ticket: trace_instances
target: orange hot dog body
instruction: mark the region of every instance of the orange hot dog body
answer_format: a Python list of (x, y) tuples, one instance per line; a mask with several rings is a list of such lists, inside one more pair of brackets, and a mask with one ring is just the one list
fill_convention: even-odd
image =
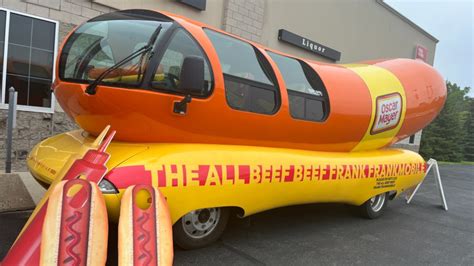
[[(344, 151), (369, 150), (382, 148), (417, 132), (431, 122), (441, 109), (446, 97), (446, 88), (443, 78), (434, 68), (420, 61), (408, 59), (381, 60), (366, 64), (348, 65), (328, 64), (297, 58), (311, 66), (320, 77), (327, 91), (330, 109), (327, 119), (322, 122), (305, 121), (292, 118), (290, 114), (288, 96), (282, 75), (266, 51), (271, 50), (258, 44), (233, 36), (251, 44), (263, 54), (273, 68), (280, 90), (280, 107), (274, 115), (268, 115), (236, 110), (228, 106), (222, 70), (215, 50), (203, 29), (204, 27), (226, 34), (222, 31), (199, 22), (177, 15), (161, 12), (178, 23), (192, 35), (203, 49), (210, 63), (214, 79), (213, 93), (208, 98), (202, 99), (194, 98), (188, 106), (188, 112), (184, 117), (173, 113), (173, 104), (184, 97), (157, 91), (104, 86), (99, 86), (96, 95), (89, 95), (84, 92), (87, 85), (63, 81), (57, 78), (54, 87), (56, 97), (66, 113), (75, 120), (80, 127), (96, 136), (109, 123), (117, 132), (116, 139), (129, 142), (205, 143), (262, 146), (328, 151)], [(372, 132), (377, 119), (377, 98), (394, 93), (400, 94), (401, 116), (396, 127), (383, 134)]]

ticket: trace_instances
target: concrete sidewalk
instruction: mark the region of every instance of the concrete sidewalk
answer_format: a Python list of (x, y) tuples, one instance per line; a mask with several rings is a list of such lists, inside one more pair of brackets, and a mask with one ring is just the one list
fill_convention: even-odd
[(16, 172), (18, 173), (4, 174), (0, 174), (0, 212), (34, 209), (35, 207), (42, 198), (46, 190), (33, 178), (29, 172)]

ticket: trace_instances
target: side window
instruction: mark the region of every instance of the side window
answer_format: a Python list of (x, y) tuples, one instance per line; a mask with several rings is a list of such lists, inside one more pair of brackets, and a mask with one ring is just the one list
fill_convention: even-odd
[(184, 93), (179, 87), (181, 68), (185, 57), (190, 56), (196, 56), (204, 58), (204, 77), (205, 81), (204, 86), (200, 94), (194, 96), (206, 96), (211, 92), (212, 86), (212, 81), (209, 64), (203, 52), (196, 41), (186, 32), (182, 29), (178, 29), (176, 33), (173, 36), (158, 66), (152, 82), (152, 88), (157, 89), (180, 93)]
[(232, 37), (210, 30), (204, 29), (215, 49), (217, 53), (223, 70), (227, 102), (230, 107), (234, 109), (265, 114), (271, 114), (275, 113), (279, 106), (279, 91), (276, 85), (276, 79), (270, 65), (260, 53), (249, 44)]
[(329, 102), (325, 87), (320, 78), (314, 70), (304, 62), (270, 52), (267, 52), (276, 63), (284, 79), (288, 93), (289, 101), (290, 113), (293, 118), (314, 121), (323, 121), (327, 118), (329, 111)]

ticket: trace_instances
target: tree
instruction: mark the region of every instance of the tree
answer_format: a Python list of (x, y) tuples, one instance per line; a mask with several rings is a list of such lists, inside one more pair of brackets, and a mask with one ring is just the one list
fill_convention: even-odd
[(464, 159), (465, 145), (467, 134), (465, 130), (465, 121), (467, 121), (468, 113), (466, 113), (468, 100), (466, 96), (469, 91), (469, 88), (462, 89), (454, 83), (447, 82), (447, 98), (444, 107), (438, 116), (423, 132), (420, 149), (420, 154), (427, 159), (431, 157), (441, 161), (449, 161), (458, 162)]
[(470, 98), (468, 102), (468, 112), (464, 126), (464, 130), (466, 134), (464, 145), (464, 160), (470, 161), (474, 161), (474, 99)]

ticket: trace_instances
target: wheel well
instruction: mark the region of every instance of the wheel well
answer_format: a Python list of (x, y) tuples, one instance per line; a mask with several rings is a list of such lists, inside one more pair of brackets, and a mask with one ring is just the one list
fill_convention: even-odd
[(388, 191), (389, 199), (389, 200), (393, 200), (397, 195), (398, 191), (396, 190), (391, 190), (393, 191)]
[[(215, 208), (225, 208), (230, 210), (230, 214), (233, 215), (234, 215), (240, 218), (243, 218), (245, 214), (245, 210), (243, 208), (235, 206), (219, 206)], [(188, 213), (189, 212), (187, 212), (180, 216), (178, 220), (182, 218), (182, 217)], [(213, 208), (215, 207), (208, 206), (210, 207), (202, 207), (205, 208)], [(192, 209), (191, 211), (193, 211)]]
[(245, 214), (245, 210), (243, 208), (235, 206), (228, 206), (230, 207), (226, 207), (224, 208), (229, 208), (231, 212), (231, 216), (232, 215), (236, 214), (235, 215), (240, 218), (243, 218)]

